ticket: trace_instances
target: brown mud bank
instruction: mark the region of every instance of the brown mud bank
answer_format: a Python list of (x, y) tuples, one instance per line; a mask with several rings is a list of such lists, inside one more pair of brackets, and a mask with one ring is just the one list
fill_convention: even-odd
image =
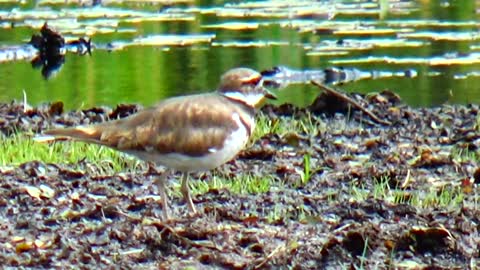
[[(213, 269), (477, 269), (480, 244), (478, 198), (479, 167), (479, 105), (446, 105), (434, 108), (414, 108), (404, 105), (393, 94), (383, 93), (369, 96), (350, 95), (380, 118), (392, 122), (390, 126), (377, 124), (359, 111), (336, 105), (324, 97), (308, 108), (300, 109), (287, 105), (278, 107), (266, 106), (261, 111), (275, 122), (290, 119), (305, 119), (315, 128), (281, 133), (267, 133), (246, 149), (234, 160), (212, 172), (194, 175), (202, 179), (209, 179), (213, 175), (225, 178), (247, 173), (257, 176), (271, 176), (273, 180), (269, 192), (258, 194), (237, 194), (225, 189), (213, 189), (193, 197), (201, 216), (188, 219), (186, 208), (179, 196), (173, 196), (172, 207), (176, 220), (166, 223), (160, 221), (161, 207), (149, 170), (105, 175), (93, 172), (100, 166), (81, 159), (74, 170), (72, 164), (50, 164), (35, 160), (16, 166), (0, 166), (0, 260), (5, 267), (25, 268), (110, 269)], [(112, 110), (108, 108), (94, 108), (82, 111), (63, 112), (60, 102), (29, 109), (18, 103), (0, 104), (0, 129), (6, 138), (19, 131), (38, 133), (51, 126), (86, 124), (125, 116), (137, 110), (136, 106), (120, 106)]]

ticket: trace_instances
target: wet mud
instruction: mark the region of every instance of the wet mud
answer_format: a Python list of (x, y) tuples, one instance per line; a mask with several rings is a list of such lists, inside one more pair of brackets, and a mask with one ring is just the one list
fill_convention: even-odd
[[(287, 118), (299, 119), (309, 117), (318, 130), (308, 133), (267, 134), (241, 152), (237, 158), (214, 171), (194, 175), (195, 178), (209, 179), (214, 175), (227, 178), (247, 172), (257, 176), (272, 176), (273, 183), (268, 192), (257, 194), (237, 194), (225, 189), (211, 189), (203, 194), (194, 194), (194, 201), (201, 215), (188, 218), (186, 206), (175, 192), (171, 193), (174, 221), (161, 222), (161, 205), (152, 178), (153, 174), (146, 165), (134, 173), (100, 174), (97, 165), (81, 159), (74, 169), (72, 164), (49, 164), (37, 159), (20, 165), (0, 168), (0, 259), (5, 267), (87, 269), (242, 269), (475, 269), (478, 264), (480, 239), (477, 199), (480, 170), (478, 166), (478, 105), (445, 105), (433, 108), (410, 108), (391, 92), (369, 95), (349, 95), (380, 117), (391, 122), (390, 126), (377, 124), (359, 111), (343, 106), (332, 106), (327, 97), (322, 96), (310, 107), (301, 109), (288, 105), (277, 107), (266, 105), (261, 112), (275, 121)], [(125, 116), (139, 109), (136, 105), (123, 105), (116, 108), (94, 108), (82, 111), (64, 112), (60, 102), (29, 109), (20, 103), (0, 104), (0, 129), (5, 137), (18, 132), (40, 133), (47, 128), (92, 123)], [(307, 155), (310, 169), (306, 178), (305, 169)]]

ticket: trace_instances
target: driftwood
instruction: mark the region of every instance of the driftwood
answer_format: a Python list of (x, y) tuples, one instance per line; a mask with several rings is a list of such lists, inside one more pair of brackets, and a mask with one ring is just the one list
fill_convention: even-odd
[(325, 85), (314, 80), (309, 81), (314, 85), (318, 87), (329, 94), (335, 96), (335, 97), (340, 99), (365, 113), (366, 114), (374, 121), (381, 124), (386, 125), (391, 125), (391, 122), (387, 121), (388, 120), (383, 120), (378, 117), (373, 113), (365, 108), (360, 104), (354, 100), (344, 94), (341, 93), (332, 88)]

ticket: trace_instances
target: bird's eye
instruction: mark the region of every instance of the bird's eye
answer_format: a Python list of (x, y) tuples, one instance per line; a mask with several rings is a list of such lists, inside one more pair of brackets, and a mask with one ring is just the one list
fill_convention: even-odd
[(261, 76), (257, 76), (255, 77), (249, 78), (243, 81), (242, 84), (243, 85), (247, 85), (256, 86), (262, 81), (262, 77)]

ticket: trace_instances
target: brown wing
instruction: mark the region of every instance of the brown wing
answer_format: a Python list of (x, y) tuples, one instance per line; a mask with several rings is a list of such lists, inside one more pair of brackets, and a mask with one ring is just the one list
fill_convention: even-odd
[(161, 153), (181, 153), (196, 156), (207, 154), (211, 148), (220, 148), (230, 132), (238, 128), (237, 123), (232, 118), (232, 113), (237, 112), (242, 118), (242, 114), (237, 107), (221, 96), (212, 94), (202, 95), (190, 96), (168, 99), (151, 108), (140, 112), (127, 118), (91, 126), (47, 131), (45, 134), (65, 136), (84, 141), (105, 145), (122, 151), (137, 150), (155, 150)]

